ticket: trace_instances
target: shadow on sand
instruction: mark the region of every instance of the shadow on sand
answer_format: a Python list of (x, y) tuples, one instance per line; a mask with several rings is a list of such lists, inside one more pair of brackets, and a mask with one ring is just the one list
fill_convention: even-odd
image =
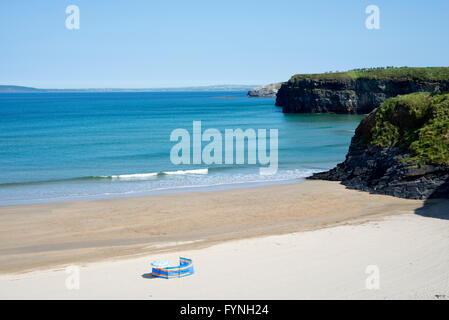
[(423, 206), (415, 211), (416, 214), (426, 217), (436, 218), (441, 219), (445, 219), (449, 220), (449, 180), (448, 180), (433, 192), (431, 196), (425, 201)]
[(158, 278), (152, 275), (154, 274), (150, 273), (144, 273), (146, 274), (142, 274), (141, 277), (147, 279), (156, 279)]

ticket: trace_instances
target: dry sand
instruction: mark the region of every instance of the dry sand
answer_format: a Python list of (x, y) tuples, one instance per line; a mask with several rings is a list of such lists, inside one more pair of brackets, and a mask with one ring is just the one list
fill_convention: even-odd
[[(25, 274), (0, 276), (0, 299), (313, 299), (449, 299), (449, 220), (441, 220), (410, 214), (403, 214), (357, 225), (346, 225), (305, 232), (232, 241), (202, 249), (174, 252), (116, 261), (107, 261), (81, 266), (79, 274), (79, 289), (68, 290), (65, 283), (70, 275), (63, 270), (39, 271)], [(156, 258), (163, 258), (175, 263), (180, 255), (193, 258), (196, 273), (189, 277), (168, 280), (151, 277), (149, 263)], [(379, 289), (366, 289), (366, 281), (369, 276), (366, 272), (369, 265), (376, 265), (379, 271)]]
[[(4, 207), (0, 208), (0, 289), (0, 298), (151, 298), (158, 299), (175, 298), (271, 299), (326, 298), (444, 298), (449, 296), (449, 202), (405, 200), (346, 189), (336, 182), (308, 181), (303, 183), (221, 191), (177, 194), (122, 199), (87, 201)], [(179, 254), (194, 259), (196, 274), (191, 277), (167, 280), (151, 278), (149, 262), (157, 258), (168, 258), (175, 264)], [(68, 275), (63, 271), (66, 265), (81, 266), (81, 286), (79, 290), (67, 290), (64, 284)], [(380, 290), (367, 290), (365, 286), (367, 265), (377, 265), (380, 271)]]

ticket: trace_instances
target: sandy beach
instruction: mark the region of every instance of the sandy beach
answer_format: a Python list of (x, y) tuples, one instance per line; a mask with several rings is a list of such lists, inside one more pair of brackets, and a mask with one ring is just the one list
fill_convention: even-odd
[[(194, 298), (253, 299), (348, 298), (444, 298), (449, 296), (449, 202), (444, 200), (418, 201), (371, 194), (347, 189), (338, 183), (318, 181), (307, 181), (302, 183), (251, 188), (117, 199), (0, 207), (0, 298), (58, 298), (69, 299), (88, 298), (189, 299)], [(151, 278), (149, 262), (157, 258), (169, 259), (174, 265), (180, 255), (194, 259), (196, 275), (182, 279), (167, 280)], [(81, 266), (81, 285), (79, 290), (67, 290), (65, 267), (69, 265)], [(372, 290), (365, 289), (366, 267), (374, 264), (380, 269), (380, 289)]]

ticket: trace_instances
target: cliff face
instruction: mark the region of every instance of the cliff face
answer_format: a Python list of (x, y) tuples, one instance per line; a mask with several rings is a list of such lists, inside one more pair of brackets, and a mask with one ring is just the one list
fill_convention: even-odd
[(442, 198), (449, 198), (449, 94), (414, 93), (410, 95), (400, 96), (387, 100), (378, 108), (364, 118), (358, 127), (353, 138), (345, 161), (332, 170), (316, 174), (310, 178), (327, 180), (340, 181), (349, 188), (413, 199)]
[(378, 107), (382, 102), (391, 97), (416, 92), (439, 92), (449, 91), (449, 67), (437, 67), (415, 68), (404, 67), (398, 68), (388, 67), (383, 68), (359, 69), (342, 72), (336, 72), (316, 74), (299, 74), (292, 76), (288, 82), (283, 83), (277, 94), (276, 105), (282, 106), (285, 113), (368, 113)]
[(367, 146), (353, 142), (350, 147), (346, 160), (335, 168), (329, 171), (316, 174), (308, 179), (315, 179), (335, 181), (341, 181), (347, 188), (371, 192), (372, 193), (390, 195), (403, 198), (416, 199), (439, 198), (449, 198), (449, 166), (429, 164), (421, 166), (414, 166), (409, 163), (402, 163), (401, 160), (407, 157), (398, 149), (390, 149)]
[(394, 96), (416, 92), (426, 92), (449, 91), (449, 80), (392, 80), (359, 78), (357, 79), (292, 79), (282, 85), (277, 94), (276, 101), (276, 106), (283, 106), (283, 113), (344, 113), (361, 114), (368, 113), (380, 106), (382, 102), (389, 98)]

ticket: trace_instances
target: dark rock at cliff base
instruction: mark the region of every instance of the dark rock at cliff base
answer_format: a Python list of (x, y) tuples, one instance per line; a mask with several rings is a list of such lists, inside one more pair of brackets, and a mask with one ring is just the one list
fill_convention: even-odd
[(345, 160), (329, 171), (318, 173), (309, 178), (336, 181), (340, 181), (349, 188), (410, 199), (449, 198), (449, 94), (433, 95), (428, 93), (397, 97), (388, 100), (380, 107), (365, 117), (357, 128)]
[(335, 73), (303, 75), (295, 75), (288, 81), (282, 84), (276, 96), (276, 105), (281, 106), (284, 113), (318, 113), (359, 114), (369, 113), (387, 99), (394, 96), (416, 92), (440, 92), (449, 91), (449, 68), (391, 68), (387, 69), (372, 69)]
[(364, 145), (359, 143), (352, 143), (345, 161), (329, 171), (315, 174), (308, 179), (315, 179), (335, 181), (341, 181), (346, 187), (378, 194), (390, 195), (403, 198), (416, 199), (439, 198), (449, 198), (449, 166), (439, 165), (429, 165), (415, 166), (409, 163), (404, 163), (400, 161), (407, 157), (397, 148), (390, 149)]

